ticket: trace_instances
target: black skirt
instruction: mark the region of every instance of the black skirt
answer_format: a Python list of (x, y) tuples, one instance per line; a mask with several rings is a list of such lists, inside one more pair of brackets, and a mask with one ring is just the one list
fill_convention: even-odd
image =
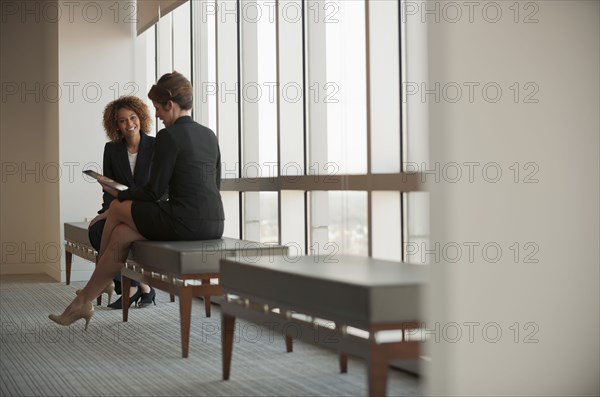
[(153, 202), (139, 201), (133, 200), (131, 210), (133, 220), (140, 234), (149, 240), (160, 241), (172, 241), (209, 240), (221, 238), (224, 228), (224, 220), (198, 220), (193, 223), (193, 229), (188, 228), (161, 208), (158, 204)]

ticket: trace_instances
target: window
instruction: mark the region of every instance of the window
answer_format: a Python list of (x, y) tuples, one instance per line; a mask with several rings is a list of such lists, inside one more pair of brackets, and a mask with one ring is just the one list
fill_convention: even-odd
[(390, 260), (403, 260), (405, 243), (409, 240), (420, 241), (428, 237), (428, 200), (416, 173), (404, 173), (403, 163), (426, 159), (426, 127), (419, 127), (418, 118), (406, 120), (407, 104), (401, 101), (403, 74), (414, 65), (406, 60), (407, 49), (403, 39), (408, 28), (401, 22), (401, 3), (387, 0), (324, 1), (320, 0), (201, 0), (187, 3), (158, 21), (156, 37), (158, 75), (175, 69), (192, 77), (195, 89), (194, 117), (218, 134), (222, 155), (222, 193), (226, 214), (225, 236), (289, 245), (292, 254), (340, 254), (367, 255)]

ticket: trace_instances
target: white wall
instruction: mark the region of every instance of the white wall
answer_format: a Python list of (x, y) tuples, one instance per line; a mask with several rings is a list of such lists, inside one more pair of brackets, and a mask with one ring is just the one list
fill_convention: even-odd
[[(59, 79), (63, 87), (73, 87), (72, 95), (63, 95), (60, 102), (60, 162), (69, 172), (60, 179), (60, 224), (71, 221), (81, 221), (94, 216), (101, 204), (101, 190), (97, 184), (82, 175), (82, 169), (91, 168), (101, 171), (103, 149), (106, 139), (102, 124), (102, 112), (107, 103), (121, 95), (134, 93), (145, 97), (145, 93), (140, 93), (140, 84), (134, 80), (134, 22), (128, 18), (132, 10), (126, 6), (131, 2), (122, 1), (118, 9), (113, 2), (77, 2), (73, 18), (62, 18), (59, 27)], [(77, 258), (72, 273), (72, 280), (87, 279), (94, 265)], [(64, 278), (64, 267), (59, 272), (57, 268), (50, 274), (56, 278)]]
[[(94, 216), (101, 203), (101, 190), (97, 184), (83, 178), (81, 171), (87, 167), (101, 169), (103, 148), (106, 139), (102, 125), (102, 112), (107, 103), (124, 94), (134, 94), (147, 98), (145, 37), (136, 38), (133, 2), (122, 0), (117, 2), (82, 1), (76, 2), (59, 2), (18, 1), (2, 7), (2, 75), (3, 91), (13, 82), (33, 88), (39, 82), (39, 99), (32, 94), (22, 98), (20, 91), (2, 100), (2, 261), (0, 269), (1, 273), (46, 273), (58, 280), (64, 280), (63, 222), (83, 221)], [(71, 280), (87, 280), (94, 264), (75, 257)], [(24, 170), (38, 170), (30, 175)]]
[[(455, 253), (440, 248), (440, 257), (432, 262), (432, 277), (428, 297), (428, 327), (440, 324), (439, 341), (431, 340), (427, 347), (432, 360), (426, 380), (426, 395), (599, 395), (599, 179), (599, 40), (599, 1), (541, 1), (516, 3), (522, 9), (517, 23), (511, 2), (497, 2), (504, 14), (498, 23), (490, 7), (485, 21), (481, 13), (487, 3), (476, 2), (473, 24), (465, 7), (462, 21), (449, 23), (447, 19), (429, 20), (429, 89), (437, 82), (479, 82), (472, 104), (466, 90), (456, 104), (450, 92), (438, 102), (429, 94), (431, 158), (442, 166), (449, 163), (480, 162), (471, 184), (466, 173), (456, 182), (450, 184), (451, 174), (432, 185), (432, 243), (463, 245), (462, 257), (454, 264)], [(481, 87), (492, 81), (503, 89), (502, 98), (494, 104), (482, 98)], [(481, 174), (484, 164), (493, 162), (486, 177), (494, 179), (494, 167), (502, 169), (502, 179), (496, 183), (487, 182)], [(510, 86), (516, 81), (521, 85), (517, 104)], [(516, 183), (511, 165), (517, 161), (522, 169)], [(532, 98), (539, 103), (524, 103), (524, 95), (535, 92)], [(466, 244), (475, 243), (472, 264)], [(539, 20), (533, 23), (522, 23), (526, 15)], [(503, 252), (494, 264), (495, 246)], [(485, 243), (490, 243), (487, 257), (481, 253)], [(472, 322), (473, 336), (470, 342), (468, 322)], [(455, 343), (457, 325), (463, 335)], [(539, 181), (524, 184), (528, 175)], [(527, 254), (537, 263), (524, 263)], [(497, 328), (503, 333), (495, 344)], [(517, 336), (514, 322), (521, 328)]]
[(2, 165), (0, 197), (0, 274), (21, 273), (44, 273), (48, 266), (58, 266), (62, 250), (57, 226), (58, 222), (58, 99), (56, 87), (58, 72), (58, 32), (57, 25), (44, 18), (32, 7), (33, 13), (22, 14), (20, 2), (2, 3), (0, 45), (2, 96), (0, 102), (0, 161)]

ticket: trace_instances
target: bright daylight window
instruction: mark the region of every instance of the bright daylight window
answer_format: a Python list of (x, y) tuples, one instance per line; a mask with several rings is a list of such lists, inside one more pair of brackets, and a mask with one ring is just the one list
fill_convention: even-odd
[[(404, 174), (401, 164), (410, 161), (426, 161), (426, 128), (419, 125), (419, 104), (403, 103), (401, 81), (406, 78), (406, 69), (416, 69), (417, 55), (410, 63), (406, 54), (416, 51), (403, 42), (408, 26), (401, 23), (401, 3), (384, 0), (323, 1), (315, 0), (200, 0), (186, 3), (162, 18), (156, 26), (156, 76), (175, 69), (192, 79), (195, 89), (194, 118), (214, 130), (219, 137), (222, 155), (222, 194), (226, 212), (225, 235), (268, 243), (288, 244), (295, 254), (350, 254), (402, 261), (406, 241), (425, 241), (428, 235), (427, 198), (414, 175)], [(418, 117), (406, 119), (407, 104), (416, 110)]]

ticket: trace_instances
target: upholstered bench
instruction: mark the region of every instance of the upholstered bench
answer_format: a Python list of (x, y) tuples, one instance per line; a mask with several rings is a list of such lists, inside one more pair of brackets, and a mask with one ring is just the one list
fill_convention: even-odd
[[(257, 260), (273, 260), (287, 254), (287, 247), (276, 245), (266, 245), (255, 242), (224, 237), (218, 240), (166, 242), (148, 241), (140, 241), (133, 243), (130, 255), (122, 271), (123, 291), (123, 301), (127, 302), (129, 298), (129, 287), (131, 280), (136, 280), (172, 294), (179, 294), (182, 350), (182, 357), (188, 357), (191, 319), (191, 311), (192, 297), (200, 297), (204, 298), (206, 317), (210, 316), (211, 296), (221, 295), (219, 283), (219, 261), (226, 258), (241, 259), (252, 261)], [(123, 322), (128, 321), (128, 307), (124, 304), (123, 313)]]
[[(220, 272), (221, 291), (227, 296), (221, 304), (223, 356), (223, 379), (229, 379), (232, 353), (235, 318), (239, 317), (268, 327), (270, 331), (282, 332), (291, 351), (290, 337), (330, 348), (340, 352), (340, 372), (346, 372), (347, 354), (364, 358), (367, 362), (369, 395), (385, 395), (389, 362), (398, 359), (417, 359), (419, 355), (419, 341), (404, 340), (405, 330), (419, 328), (421, 291), (427, 279), (427, 266), (386, 261), (363, 257), (345, 256), (326, 257), (320, 256), (305, 256), (297, 258), (262, 259), (254, 261), (227, 258), (221, 261)], [(397, 336), (389, 333), (395, 329)]]
[[(72, 256), (75, 255), (95, 263), (97, 265), (97, 260), (98, 252), (93, 248), (89, 239), (88, 228), (89, 222), (66, 222), (64, 226), (65, 252), (66, 276), (66, 285), (70, 285), (72, 265)], [(101, 305), (102, 294), (97, 299), (97, 305)], [(174, 295), (171, 294), (170, 298), (171, 302), (174, 302)]]

